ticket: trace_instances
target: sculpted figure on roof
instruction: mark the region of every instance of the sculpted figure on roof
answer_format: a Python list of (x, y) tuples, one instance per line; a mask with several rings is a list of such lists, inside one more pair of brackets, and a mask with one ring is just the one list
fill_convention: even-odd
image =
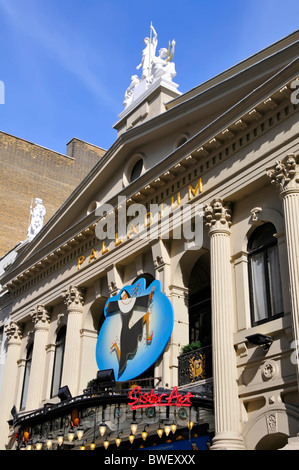
[(142, 56), (141, 61), (136, 68), (137, 70), (142, 69), (141, 78), (136, 75), (132, 75), (130, 84), (126, 91), (123, 106), (126, 108), (132, 104), (135, 100), (155, 82), (159, 79), (163, 79), (163, 80), (171, 83), (176, 74), (175, 65), (172, 61), (174, 55), (175, 45), (175, 40), (173, 39), (171, 43), (169, 42), (168, 48), (160, 48), (158, 57), (156, 55), (156, 51), (158, 43), (158, 39), (157, 32), (151, 23), (150, 30), (150, 37), (144, 38), (145, 47), (142, 52)]

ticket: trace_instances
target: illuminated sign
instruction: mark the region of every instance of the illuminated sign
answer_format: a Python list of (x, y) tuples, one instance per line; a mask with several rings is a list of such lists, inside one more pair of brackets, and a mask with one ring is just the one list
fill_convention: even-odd
[(192, 406), (191, 399), (194, 396), (189, 392), (185, 395), (180, 394), (177, 387), (174, 387), (170, 394), (164, 393), (155, 393), (153, 388), (150, 393), (146, 392), (142, 392), (141, 387), (137, 385), (129, 394), (129, 399), (133, 401), (127, 403), (133, 411), (139, 408), (145, 408), (159, 406), (173, 406), (182, 407), (180, 406), (188, 407)]
[(173, 329), (174, 319), (172, 304), (162, 291), (160, 282), (154, 279), (149, 281), (140, 276), (133, 284), (123, 287), (119, 294), (110, 298), (106, 303), (104, 311), (105, 319), (98, 336), (96, 351), (96, 359), (99, 370), (113, 369), (117, 381), (127, 381), (137, 377), (154, 364), (163, 352), (170, 338)]

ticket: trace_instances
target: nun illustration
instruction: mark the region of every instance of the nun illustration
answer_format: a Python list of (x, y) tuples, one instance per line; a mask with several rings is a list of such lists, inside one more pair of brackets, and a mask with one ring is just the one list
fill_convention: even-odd
[(132, 358), (135, 354), (138, 348), (138, 342), (142, 339), (144, 324), (146, 325), (146, 340), (149, 345), (151, 343), (153, 336), (153, 332), (150, 333), (149, 327), (150, 317), (150, 307), (154, 293), (155, 286), (153, 286), (151, 292), (145, 295), (135, 296), (133, 290), (132, 295), (125, 289), (120, 293), (120, 300), (112, 300), (107, 303), (106, 310), (106, 314), (114, 314), (119, 313), (121, 316), (122, 324), (119, 342), (119, 346), (116, 341), (112, 345), (111, 349), (116, 351), (119, 363), (119, 370), (118, 377), (120, 377), (124, 371), (126, 367), (128, 359)]

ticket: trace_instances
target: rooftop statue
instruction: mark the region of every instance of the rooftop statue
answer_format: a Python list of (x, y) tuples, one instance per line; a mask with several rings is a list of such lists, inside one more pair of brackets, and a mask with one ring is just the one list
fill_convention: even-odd
[(148, 89), (150, 85), (151, 85), (159, 79), (172, 83), (172, 79), (176, 76), (175, 65), (172, 61), (174, 56), (175, 44), (175, 39), (169, 44), (168, 49), (162, 47), (159, 51), (159, 55), (156, 57), (156, 51), (158, 43), (157, 32), (151, 23), (150, 30), (150, 37), (144, 38), (145, 47), (142, 52), (142, 56), (140, 64), (136, 68), (137, 70), (142, 69), (141, 79), (136, 75), (131, 75), (131, 82), (125, 93), (125, 98), (122, 105), (126, 108), (132, 104), (135, 99)]
[(36, 206), (34, 208), (31, 204), (30, 209), (31, 220), (29, 228), (28, 227), (27, 238), (30, 240), (32, 240), (42, 228), (43, 226), (44, 217), (46, 213), (46, 209), (45, 208), (42, 204), (42, 200), (38, 198), (35, 198), (35, 202)]
[[(152, 73), (152, 63), (155, 56), (157, 46), (158, 42), (157, 38), (157, 34), (152, 24), (151, 23), (150, 30), (151, 34), (149, 39), (147, 36), (144, 40), (146, 46), (142, 53), (141, 63), (136, 67), (137, 71), (142, 66), (142, 75), (141, 80), (145, 79), (150, 80)], [(152, 36), (153, 33), (153, 38)]]

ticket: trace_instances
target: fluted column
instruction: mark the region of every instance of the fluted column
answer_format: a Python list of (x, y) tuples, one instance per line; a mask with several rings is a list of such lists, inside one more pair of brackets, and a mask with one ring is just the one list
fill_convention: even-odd
[(78, 393), (79, 369), (80, 367), (80, 353), (81, 337), (82, 319), (84, 300), (84, 290), (75, 286), (71, 286), (62, 294), (67, 308), (67, 328), (63, 369), (61, 386), (68, 386), (73, 397)]
[[(283, 203), (288, 259), (290, 286), (291, 308), (292, 312), (294, 340), (296, 341), (295, 348), (298, 349), (299, 341), (299, 154), (292, 153), (286, 156), (282, 161), (278, 161), (274, 167), (267, 172), (272, 184), (276, 186), (280, 193)], [(296, 362), (298, 380), (299, 382), (299, 361)]]
[(39, 305), (31, 311), (31, 316), (34, 326), (34, 338), (32, 358), (26, 406), (26, 410), (32, 410), (37, 408), (41, 405), (45, 374), (46, 349), (50, 319), (49, 311), (43, 306)]
[(15, 404), (18, 409), (18, 405), (15, 401), (15, 394), (18, 376), (18, 362), (20, 354), (20, 350), (22, 337), (22, 330), (18, 324), (12, 321), (10, 324), (6, 326), (5, 331), (8, 341), (8, 345), (5, 368), (2, 389), (0, 404), (0, 414), (1, 418), (0, 435), (0, 450), (5, 450), (5, 445), (7, 444), (8, 430), (8, 426), (7, 421), (12, 418), (10, 411)]
[(214, 404), (215, 422), (215, 435), (211, 449), (218, 450), (232, 450), (243, 449), (244, 445), (240, 430), (239, 408), (236, 373), (236, 359), (233, 341), (233, 335), (235, 328), (232, 273), (231, 261), (230, 242), (231, 211), (229, 204), (224, 203), (219, 199), (215, 199), (211, 204), (205, 207), (205, 217), (206, 225), (209, 229), (211, 257), (211, 283), (212, 305), (212, 337)]

